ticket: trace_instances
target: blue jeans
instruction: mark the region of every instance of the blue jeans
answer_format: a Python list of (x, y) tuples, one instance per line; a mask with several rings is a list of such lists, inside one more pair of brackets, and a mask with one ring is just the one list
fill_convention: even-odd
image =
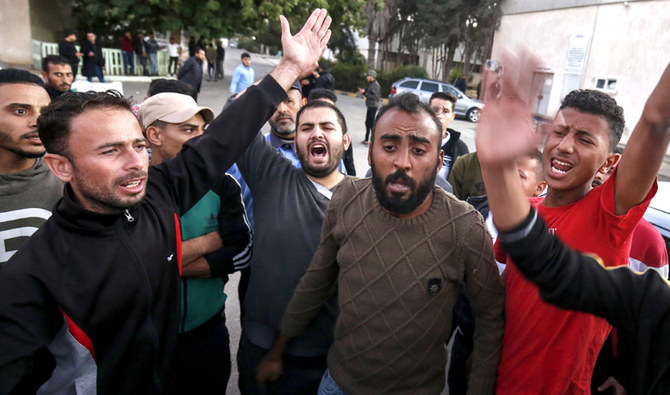
[(322, 380), (318, 389), (318, 395), (350, 395), (343, 391), (330, 375), (329, 370), (326, 371), (323, 376)]
[[(134, 74), (134, 53), (132, 52), (128, 52), (122, 51), (122, 55), (124, 67), (124, 74)], [(129, 68), (130, 72), (128, 70)]]
[[(97, 65), (96, 64), (95, 69), (96, 75), (99, 81), (99, 82), (103, 83), (105, 82), (103, 74), (102, 67)], [(88, 82), (92, 82), (92, 76), (88, 76), (90, 77), (87, 77)]]
[(152, 75), (156, 75), (158, 74), (157, 69), (157, 53), (151, 53), (149, 54), (150, 58), (151, 74)]

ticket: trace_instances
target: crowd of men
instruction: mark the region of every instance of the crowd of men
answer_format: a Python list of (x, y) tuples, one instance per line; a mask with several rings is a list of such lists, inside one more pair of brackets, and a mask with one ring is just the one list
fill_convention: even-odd
[[(0, 69), (0, 393), (94, 394), (141, 393), (197, 394), (224, 393), (231, 373), (231, 354), (224, 310), (228, 275), (239, 270), (242, 334), (236, 356), (241, 394), (312, 394), (439, 393), (445, 388), (446, 343), (456, 330), (449, 380), (450, 393), (503, 394), (590, 394), (596, 357), (611, 331), (616, 354), (596, 387), (661, 394), (670, 392), (670, 345), (664, 331), (670, 327), (670, 289), (667, 284), (667, 256), (636, 255), (631, 252), (655, 241), (648, 231), (636, 239), (638, 224), (656, 189), (655, 177), (670, 142), (670, 65), (651, 95), (623, 153), (615, 152), (624, 126), (623, 111), (612, 97), (594, 90), (575, 90), (566, 96), (540, 147), (525, 98), (537, 61), (530, 55), (502, 60), (507, 70), (518, 70), (517, 79), (486, 70), (488, 83), (504, 90), (487, 89), (486, 106), (476, 137), (477, 152), (469, 153), (451, 124), (456, 97), (435, 93), (426, 106), (415, 95), (401, 95), (379, 109), (375, 72), (368, 72), (366, 136), (371, 177), (356, 179), (342, 161), (352, 141), (332, 88), (313, 88), (305, 101), (300, 80), (311, 75), (329, 39), (331, 18), (318, 8), (294, 36), (281, 16), (283, 59), (269, 75), (254, 83), (248, 53), (233, 76), (235, 98), (218, 114), (197, 104), (197, 92), (187, 79), (155, 81), (134, 113), (128, 99), (115, 92), (68, 93), (74, 74), (71, 60), (56, 55), (44, 58), (42, 80), (25, 70)], [(203, 60), (208, 53), (199, 47), (190, 59)], [(260, 130), (267, 121), (272, 131), (265, 137)]]

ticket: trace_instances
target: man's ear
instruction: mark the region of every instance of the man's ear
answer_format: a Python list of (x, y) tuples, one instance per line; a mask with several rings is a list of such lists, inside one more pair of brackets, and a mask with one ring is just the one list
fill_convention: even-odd
[(348, 150), (349, 147), (351, 143), (351, 137), (348, 133), (344, 133), (343, 136), (343, 143), (344, 151)]
[(45, 82), (46, 81), (47, 81), (48, 74), (46, 73), (48, 72), (42, 71), (41, 70), (41, 74)]
[(539, 197), (545, 190), (547, 185), (546, 181), (538, 181), (540, 182), (536, 183), (536, 187), (533, 193), (533, 196), (531, 197)]
[(611, 153), (607, 158), (604, 164), (600, 167), (598, 171), (603, 174), (605, 174), (612, 168), (616, 166), (619, 162), (621, 158), (621, 155), (617, 153)]
[(145, 133), (147, 140), (151, 145), (153, 147), (160, 147), (162, 144), (162, 140), (161, 129), (155, 126), (150, 126), (146, 129)]
[(71, 161), (64, 156), (56, 154), (51, 153), (47, 153), (43, 158), (44, 161), (54, 175), (60, 179), (65, 182), (70, 182), (73, 177), (73, 165)]
[(443, 160), (444, 154), (443, 150), (440, 147), (438, 157), (437, 159), (438, 161), (436, 169), (436, 174), (439, 172), (443, 164)]
[(373, 147), (372, 140), (368, 146), (368, 151), (367, 156), (368, 166), (371, 167), (371, 163), (372, 147)]
[(300, 102), (301, 106), (302, 107), (306, 105), (307, 103), (307, 98), (303, 97), (302, 97)]

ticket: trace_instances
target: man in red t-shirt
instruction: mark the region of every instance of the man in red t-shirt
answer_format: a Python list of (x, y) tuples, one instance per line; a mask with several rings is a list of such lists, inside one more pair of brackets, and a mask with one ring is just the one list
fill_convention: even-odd
[[(658, 88), (647, 103), (641, 120), (635, 128), (613, 177), (598, 188), (591, 189), (591, 181), (596, 172), (605, 173), (620, 160), (614, 151), (622, 132), (624, 123), (622, 110), (613, 99), (598, 91), (588, 90), (574, 91), (564, 98), (559, 112), (550, 126), (543, 151), (543, 169), (549, 192), (543, 201), (534, 200), (533, 204), (552, 232), (573, 249), (598, 254), (607, 266), (625, 265), (628, 261), (632, 233), (656, 190), (655, 176), (661, 164), (670, 139), (670, 133), (662, 133), (670, 111), (666, 92), (670, 90), (670, 72), (666, 72)], [(506, 327), (496, 390), (496, 394), (588, 394), (593, 366), (601, 346), (610, 328), (605, 320), (586, 314), (559, 309), (543, 302), (536, 287), (524, 279), (512, 262), (508, 261), (506, 277)], [(530, 104), (523, 103), (523, 98), (537, 97), (531, 91), (533, 70), (539, 63), (531, 55), (520, 61), (509, 57), (503, 62), (507, 71), (502, 76), (487, 70), (488, 96), (485, 111), (478, 129), (477, 149), (491, 210), (504, 217), (523, 195), (513, 159), (538, 143), (530, 120)], [(494, 215), (494, 225), (505, 220)]]

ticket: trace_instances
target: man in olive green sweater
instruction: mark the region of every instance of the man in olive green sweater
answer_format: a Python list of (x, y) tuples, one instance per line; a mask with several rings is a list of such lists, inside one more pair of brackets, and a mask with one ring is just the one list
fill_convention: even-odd
[(474, 209), (434, 186), (434, 180), (442, 162), (440, 123), (415, 95), (402, 95), (381, 110), (375, 126), (368, 156), (373, 172), (372, 180), (344, 179), (334, 194), (324, 219), (320, 245), (307, 272), (299, 284), (282, 320), (281, 333), (257, 370), (258, 381), (273, 380), (282, 373), (281, 352), (308, 324), (321, 308), (323, 302), (337, 290), (340, 311), (335, 328), (335, 341), (328, 354), (328, 368), (321, 384), (320, 392), (359, 394), (391, 393), (438, 394), (443, 390), (446, 359), (444, 343), (449, 335), (453, 305), (457, 295), (459, 282), (464, 281), (476, 312), (476, 323), (470, 393), (493, 393), (503, 334), (504, 289), (492, 256), (492, 246), (481, 217)]

